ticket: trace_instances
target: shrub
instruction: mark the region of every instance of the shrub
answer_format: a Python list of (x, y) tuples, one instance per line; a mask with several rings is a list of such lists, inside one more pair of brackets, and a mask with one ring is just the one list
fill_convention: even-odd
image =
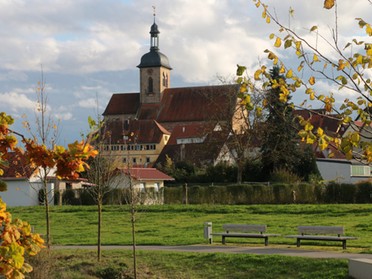
[(293, 183), (297, 183), (301, 181), (301, 178), (292, 172), (284, 168), (278, 168), (273, 171), (270, 177), (270, 181), (276, 183), (287, 183), (291, 184)]

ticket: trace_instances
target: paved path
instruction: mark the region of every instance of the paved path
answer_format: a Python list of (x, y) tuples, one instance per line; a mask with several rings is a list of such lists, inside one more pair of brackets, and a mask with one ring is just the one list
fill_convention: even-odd
[[(247, 247), (223, 245), (196, 245), (174, 246), (147, 246), (142, 245), (136, 246), (136, 250), (145, 250), (150, 251), (154, 250), (161, 251), (190, 252), (219, 253), (251, 254), (260, 255), (275, 255), (296, 256), (314, 258), (327, 258), (354, 259), (359, 258), (368, 259), (372, 259), (372, 254), (359, 254), (340, 251), (334, 251), (306, 250), (302, 248), (293, 247), (292, 248), (260, 247)], [(52, 249), (96, 249), (96, 246), (53, 246)], [(128, 250), (132, 249), (132, 246), (113, 246), (102, 246), (103, 250), (123, 249)]]

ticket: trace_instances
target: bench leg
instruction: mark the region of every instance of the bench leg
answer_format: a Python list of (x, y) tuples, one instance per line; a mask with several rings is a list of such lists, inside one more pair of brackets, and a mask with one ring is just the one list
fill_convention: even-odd
[(225, 244), (225, 236), (222, 236), (222, 244)]
[(300, 239), (297, 239), (297, 247), (300, 247)]
[(265, 246), (268, 246), (268, 237), (265, 237)]
[(344, 251), (346, 248), (346, 240), (343, 240), (342, 243)]

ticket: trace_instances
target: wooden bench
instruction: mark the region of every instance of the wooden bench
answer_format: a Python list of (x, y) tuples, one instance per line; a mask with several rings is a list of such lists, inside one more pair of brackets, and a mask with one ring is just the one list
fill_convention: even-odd
[(356, 237), (344, 236), (344, 228), (341, 226), (298, 226), (298, 235), (290, 235), (285, 237), (293, 238), (297, 238), (297, 247), (300, 247), (301, 240), (308, 240), (331, 241), (338, 241), (342, 242), (343, 249), (346, 249), (346, 241), (349, 240), (357, 239)]
[(242, 224), (224, 224), (222, 227), (225, 232), (211, 233), (211, 235), (220, 236), (222, 236), (222, 244), (223, 244), (227, 243), (225, 239), (228, 237), (241, 238), (264, 238), (265, 240), (265, 246), (269, 245), (268, 244), (268, 238), (272, 236), (279, 236), (279, 234), (268, 234), (266, 233), (267, 227), (266, 225)]

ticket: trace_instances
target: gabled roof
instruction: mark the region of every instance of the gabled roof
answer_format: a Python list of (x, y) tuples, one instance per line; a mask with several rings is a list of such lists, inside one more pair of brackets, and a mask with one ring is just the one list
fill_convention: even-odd
[[(155, 168), (131, 168), (130, 167), (129, 172), (132, 178), (139, 181), (154, 180), (172, 181), (175, 179), (160, 171)], [(128, 170), (127, 169), (123, 169), (123, 171), (127, 174), (128, 174)]]
[(158, 123), (169, 122), (179, 122), (202, 121), (217, 119), (231, 119), (236, 104), (238, 85), (220, 85), (218, 86), (206, 86), (198, 87), (176, 88), (169, 88), (164, 90), (163, 96), (157, 119)]
[(118, 119), (116, 120), (107, 121), (104, 126), (104, 134), (108, 136), (106, 136), (105, 143), (110, 144), (119, 144), (125, 142), (124, 137), (132, 143), (159, 143), (161, 140), (163, 135), (170, 135), (170, 132), (168, 131), (158, 123), (154, 120), (124, 120)]
[(136, 114), (140, 104), (140, 94), (138, 93), (115, 93), (117, 94), (113, 94), (104, 112), (103, 113), (104, 116), (109, 115), (132, 114)]
[(192, 124), (179, 125), (175, 127), (172, 131), (171, 136), (167, 144), (177, 144), (177, 140), (179, 139), (194, 138), (200, 138), (205, 136), (209, 133), (213, 131), (214, 124), (210, 123), (190, 123)]

